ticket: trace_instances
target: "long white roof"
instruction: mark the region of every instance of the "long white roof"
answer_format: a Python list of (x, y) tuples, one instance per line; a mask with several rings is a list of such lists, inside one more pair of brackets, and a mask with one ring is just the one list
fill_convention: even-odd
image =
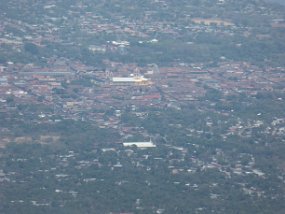
[(134, 82), (147, 81), (147, 79), (142, 76), (140, 77), (113, 77), (112, 80), (114, 82), (127, 82), (131, 83)]
[(113, 77), (112, 80), (114, 82), (136, 82), (136, 79), (133, 77)]
[(139, 148), (153, 148), (157, 146), (151, 142), (125, 142), (122, 144), (126, 147), (137, 146)]

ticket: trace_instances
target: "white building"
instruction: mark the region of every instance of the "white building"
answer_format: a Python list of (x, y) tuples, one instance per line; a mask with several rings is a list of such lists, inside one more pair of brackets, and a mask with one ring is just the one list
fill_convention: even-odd
[(115, 83), (136, 83), (138, 84), (150, 81), (146, 78), (142, 76), (136, 76), (134, 77), (112, 77), (112, 82)]
[(123, 145), (125, 147), (130, 147), (135, 146), (139, 148), (155, 148), (156, 146), (151, 140), (148, 142), (124, 142)]

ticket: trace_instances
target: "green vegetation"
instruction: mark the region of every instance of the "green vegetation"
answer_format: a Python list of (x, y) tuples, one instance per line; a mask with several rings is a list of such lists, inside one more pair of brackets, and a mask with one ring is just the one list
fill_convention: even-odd
[[(228, 0), (224, 1), (196, 0), (135, 1), (131, 0), (67, 0), (49, 1), (7, 0), (1, 2), (0, 13), (0, 93), (0, 213), (59, 214), (96, 213), (100, 214), (125, 213), (187, 214), (192, 213), (239, 213), (282, 214), (285, 209), (285, 149), (284, 80), (285, 53), (284, 8), (270, 5), (258, 0)], [(149, 85), (121, 86), (110, 83), (106, 76), (112, 73), (126, 76), (130, 73), (150, 71), (151, 67), (163, 70), (146, 75), (153, 83)], [(123, 141), (153, 141), (155, 148), (123, 147)], [(58, 73), (54, 76), (41, 73)], [(178, 78), (178, 70), (184, 75)]]

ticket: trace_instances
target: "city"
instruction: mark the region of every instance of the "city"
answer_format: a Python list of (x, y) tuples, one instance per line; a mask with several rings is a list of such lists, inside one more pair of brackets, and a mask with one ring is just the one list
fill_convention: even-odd
[(224, 0), (183, 0), (179, 1), (165, 0), (131, 1), (76, 0), (44, 1), (11, 0), (3, 2), (1, 9), (0, 39), (0, 213), (160, 213), (283, 213), (285, 192), (285, 114), (285, 43), (285, 22), (284, 7), (257, 0), (244, 1)]

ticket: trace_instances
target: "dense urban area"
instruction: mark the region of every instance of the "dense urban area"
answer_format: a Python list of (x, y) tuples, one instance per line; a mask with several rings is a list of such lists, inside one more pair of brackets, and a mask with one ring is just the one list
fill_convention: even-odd
[(6, 214), (77, 213), (119, 214), (152, 213), (161, 214), (218, 213), (239, 214), (246, 213), (283, 214), (285, 210), (285, 12), (284, 6), (259, 0), (59, 0), (1, 0), (0, 9), (0, 213)]

